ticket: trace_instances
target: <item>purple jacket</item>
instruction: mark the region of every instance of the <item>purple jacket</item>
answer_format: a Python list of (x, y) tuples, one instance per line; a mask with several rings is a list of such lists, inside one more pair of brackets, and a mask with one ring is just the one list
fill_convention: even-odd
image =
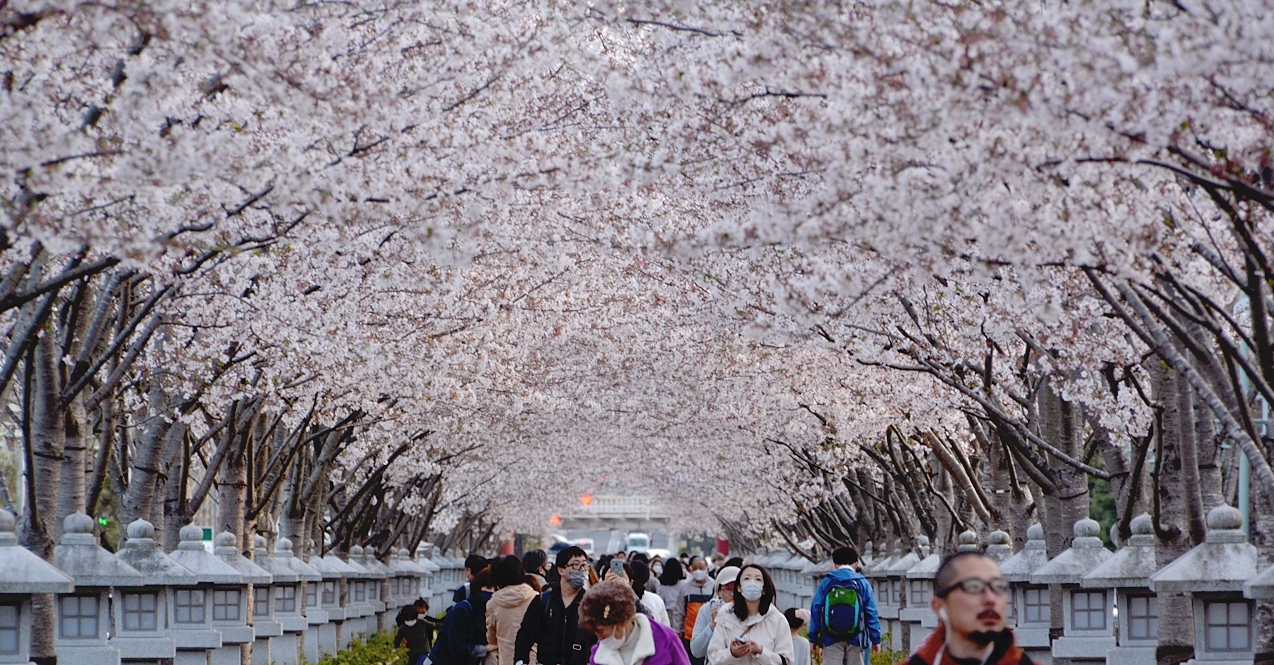
[[(654, 654), (646, 657), (640, 665), (691, 665), (680, 638), (671, 628), (650, 620), (644, 615), (638, 614), (639, 620), (645, 618), (653, 639)], [(596, 657), (600, 644), (596, 644), (592, 648), (589, 665), (608, 665), (604, 663), (598, 663)]]

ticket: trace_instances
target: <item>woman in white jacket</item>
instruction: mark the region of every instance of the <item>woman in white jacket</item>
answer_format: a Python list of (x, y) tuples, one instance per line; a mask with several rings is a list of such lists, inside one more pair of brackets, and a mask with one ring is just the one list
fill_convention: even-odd
[(741, 568), (737, 580), (734, 601), (717, 612), (716, 624), (708, 650), (708, 661), (715, 665), (793, 665), (794, 651), (789, 625), (782, 612), (775, 607), (776, 589), (768, 572), (753, 563)]

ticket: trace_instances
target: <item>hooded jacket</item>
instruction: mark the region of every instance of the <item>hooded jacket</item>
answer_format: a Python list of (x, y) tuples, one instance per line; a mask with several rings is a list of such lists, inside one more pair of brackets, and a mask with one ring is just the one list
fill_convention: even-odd
[[(946, 627), (941, 622), (917, 647), (907, 660), (900, 661), (898, 665), (934, 665), (940, 651), (942, 651), (941, 665), (982, 665), (982, 661), (970, 659), (957, 659), (946, 650)], [(1032, 665), (1033, 663), (1021, 648), (1016, 645), (1014, 635), (1011, 629), (1006, 629), (995, 641), (991, 655), (985, 660), (985, 665)]]
[[(813, 597), (810, 610), (811, 615), (808, 634), (811, 644), (823, 647), (842, 641), (846, 641), (852, 645), (866, 648), (881, 643), (881, 637), (878, 610), (872, 586), (864, 576), (849, 567), (838, 567), (822, 579)], [(853, 580), (861, 581), (859, 586), (862, 591), (863, 611), (864, 615), (861, 629), (857, 635), (849, 640), (841, 640), (823, 634), (823, 615), (829, 589), (834, 582), (846, 582)]]
[(564, 604), (560, 586), (555, 585), (528, 604), (516, 637), (513, 660), (529, 663), (533, 646), (537, 648), (536, 659), (540, 665), (587, 665), (591, 647), (597, 642), (596, 638), (590, 631), (579, 627), (578, 609), (585, 592), (582, 588), (568, 607)]
[[(527, 606), (540, 595), (528, 584), (516, 584), (496, 590), (486, 606), (487, 643), (497, 645), (498, 665), (512, 665), (515, 661), (515, 643)], [(530, 655), (526, 662), (531, 662)]]
[[(790, 665), (794, 660), (794, 648), (788, 621), (773, 603), (765, 614), (751, 615), (741, 622), (734, 613), (732, 604), (723, 604), (717, 614), (716, 625), (707, 652), (707, 660), (714, 665)], [(741, 658), (734, 657), (730, 650), (731, 642), (740, 637), (747, 641), (754, 641), (764, 649), (759, 655), (748, 655)]]
[[(631, 655), (634, 665), (691, 665), (678, 637), (670, 628), (652, 620), (642, 613), (635, 616), (636, 628), (632, 638), (638, 640)], [(623, 655), (601, 644), (597, 644), (592, 649), (589, 665), (625, 665)]]

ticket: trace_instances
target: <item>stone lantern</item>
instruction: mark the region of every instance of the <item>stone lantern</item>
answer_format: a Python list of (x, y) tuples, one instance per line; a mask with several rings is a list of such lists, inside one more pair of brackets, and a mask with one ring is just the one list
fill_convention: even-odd
[(1076, 522), (1073, 528), (1074, 538), (1071, 546), (1032, 573), (1029, 580), (1034, 584), (1058, 584), (1062, 586), (1064, 619), (1064, 635), (1055, 641), (1052, 648), (1054, 658), (1066, 658), (1073, 663), (1089, 661), (1105, 663), (1106, 653), (1116, 646), (1113, 630), (1112, 601), (1106, 588), (1085, 588), (1080, 586), (1083, 576), (1113, 557), (1114, 553), (1105, 548), (1100, 538), (1100, 524), (1094, 520), (1086, 518)]
[(996, 529), (989, 534), (987, 538), (987, 546), (984, 553), (998, 564), (1002, 564), (1013, 556), (1010, 536), (1006, 531)]
[[(348, 641), (347, 631), (344, 625), (347, 617), (345, 580), (353, 571), (336, 557), (324, 557), (312, 553), (307, 563), (322, 576), (322, 581), (316, 588), (317, 609), (326, 613), (328, 621), (318, 627), (318, 649), (320, 654), (329, 655), (338, 652)], [(307, 612), (309, 607), (307, 598)]]
[[(387, 593), (388, 584), (387, 580), (392, 574), (391, 569), (375, 557), (375, 549), (369, 546), (362, 549), (361, 555), (357, 560), (369, 573), (367, 593), (369, 603), (373, 611), (375, 624), (368, 626), (368, 632), (377, 632), (386, 629), (386, 613), (390, 608), (385, 597)], [(355, 553), (351, 550), (351, 558), (355, 558)]]
[[(270, 601), (274, 579), (266, 569), (259, 566), (243, 555), (238, 548), (238, 536), (223, 530), (214, 541), (215, 545), (213, 553), (230, 567), (237, 570), (244, 585), (252, 585), (250, 589), (243, 591), (243, 620), (247, 620), (247, 613), (251, 613), (252, 624), (244, 624), (248, 631), (240, 631), (240, 623), (231, 617), (228, 604), (224, 622), (233, 623), (233, 628), (229, 629), (236, 637), (231, 637), (223, 628), (221, 641), (239, 643), (252, 642), (252, 665), (270, 665), (270, 639), (283, 635), (283, 627), (275, 620)], [(218, 619), (214, 605), (213, 620)], [(240, 640), (240, 634), (248, 640)]]
[(176, 659), (178, 635), (170, 631), (174, 621), (174, 600), (177, 587), (194, 587), (198, 582), (198, 577), (159, 549), (154, 540), (154, 526), (147, 521), (139, 519), (127, 526), (128, 539), (123, 549), (115, 554), (116, 558), (140, 572), (144, 577), (143, 586), (120, 589), (115, 627), (117, 631), (110, 639), (110, 645), (119, 648), (125, 662), (132, 660), (144, 660), (150, 662)]
[[(299, 576), (286, 564), (271, 556), (266, 548), (267, 542), (265, 536), (255, 535), (253, 563), (270, 575), (272, 582), (268, 585), (254, 585), (254, 630), (256, 638), (253, 648), (253, 665), (268, 665), (273, 662), (282, 665), (292, 665), (299, 660), (298, 632), (304, 631), (305, 623), (301, 611), (303, 607), (299, 593)], [(292, 632), (285, 632), (284, 617), (291, 619)], [(296, 629), (295, 620), (300, 620), (300, 627)]]
[(413, 560), (416, 565), (426, 571), (426, 576), (422, 581), (418, 596), (429, 599), (431, 611), (441, 614), (445, 604), (442, 598), (441, 568), (431, 559), (428, 553), (431, 546), (421, 542), (416, 549), (416, 555)]
[(403, 548), (395, 552), (391, 560), (389, 567), (393, 574), (390, 584), (391, 598), (387, 602), (392, 608), (412, 603), (418, 597), (423, 597), (421, 593), (421, 580), (425, 577), (426, 571), (409, 558), (407, 549)]
[[(272, 578), (267, 572), (242, 555), (238, 548), (236, 535), (229, 532), (221, 532), (214, 537), (214, 555), (239, 573), (242, 583), (235, 588), (213, 589), (213, 624), (222, 632), (223, 650), (234, 650), (237, 656), (239, 649), (237, 645), (258, 642), (258, 634), (254, 625), (256, 617), (262, 610), (264, 637), (273, 637), (279, 627), (270, 618), (269, 588)], [(268, 591), (259, 603), (253, 590), (256, 585), (264, 586)]]
[(1142, 514), (1131, 521), (1132, 535), (1127, 544), (1112, 557), (1083, 576), (1081, 583), (1082, 587), (1113, 589), (1119, 619), (1118, 646), (1107, 652), (1107, 662), (1135, 665), (1155, 665), (1158, 642), (1158, 616), (1156, 595), (1149, 589), (1150, 577), (1158, 568), (1156, 561), (1156, 540), (1151, 515)]
[(907, 571), (920, 562), (921, 557), (916, 551), (908, 551), (897, 558), (886, 572), (890, 589), (890, 596), (896, 611), (895, 617), (889, 621), (889, 631), (892, 636), (892, 644), (886, 646), (893, 650), (900, 650), (910, 643), (910, 626), (904, 623), (903, 614), (909, 606), (906, 584), (904, 577)]
[[(273, 561), (286, 566), (296, 574), (300, 583), (296, 590), (294, 604), (280, 599), (285, 593), (276, 594), (275, 614), (286, 634), (297, 633), (298, 647), (306, 662), (316, 662), (321, 658), (318, 646), (319, 627), (328, 621), (327, 613), (318, 607), (318, 598), (323, 576), (293, 553), (293, 544), (289, 539), (281, 538), (276, 540)], [(295, 661), (286, 661), (286, 652), (277, 657), (279, 665), (294, 665)]]
[(882, 637), (886, 633), (891, 631), (898, 618), (898, 606), (895, 598), (893, 598), (888, 573), (889, 569), (901, 556), (900, 545), (893, 556), (888, 555), (885, 544), (881, 544), (879, 554), (869, 572), (862, 573), (870, 580), (875, 593)]
[(54, 566), (75, 580), (75, 590), (57, 595), (57, 617), (55, 648), (60, 658), (77, 665), (120, 664), (120, 651), (107, 642), (111, 619), (112, 587), (142, 587), (145, 581), (142, 574), (101, 547), (94, 532), (94, 519), (83, 513), (75, 513), (65, 517), (61, 542), (55, 547)]
[(905, 607), (899, 611), (899, 621), (907, 626), (904, 630), (908, 637), (903, 647), (910, 653), (928, 633), (937, 626), (937, 617), (928, 604), (932, 598), (933, 580), (942, 558), (936, 553), (931, 553), (928, 537), (922, 535), (917, 537), (919, 552), (918, 561), (904, 572), (902, 581), (906, 595)]
[(1253, 602), (1243, 596), (1244, 584), (1256, 577), (1257, 551), (1242, 530), (1242, 513), (1228, 504), (1211, 509), (1206, 518), (1208, 530), (1205, 542), (1195, 547), (1151, 576), (1151, 585), (1156, 593), (1190, 593), (1193, 605), (1195, 658), (1190, 662), (1228, 665), (1253, 662), (1255, 651), (1255, 636), (1253, 630)]
[(361, 559), (362, 547), (355, 545), (350, 548), (344, 559), (338, 557), (334, 552), (327, 555), (325, 559), (332, 558), (346, 566), (350, 571), (345, 581), (346, 613), (343, 635), (343, 648), (358, 635), (370, 633), (375, 621), (367, 590), (371, 577), (370, 572), (357, 561), (356, 556)]
[(198, 586), (175, 589), (173, 634), (177, 641), (177, 657), (174, 665), (238, 665), (240, 661), (239, 644), (253, 641), (252, 627), (246, 624), (247, 614), (246, 587), (239, 572), (221, 558), (206, 550), (202, 542), (203, 529), (192, 524), (181, 528), (179, 547), (168, 556), (198, 576)]
[(1030, 574), (1048, 562), (1044, 532), (1040, 524), (1032, 524), (1027, 531), (1027, 541), (1023, 549), (1000, 565), (1002, 574), (1010, 584), (1011, 604), (1017, 644), (1024, 649), (1035, 662), (1051, 662), (1051, 647), (1049, 634), (1051, 621), (1050, 595), (1047, 585), (1030, 584)]
[(15, 532), (16, 521), (12, 513), (0, 509), (0, 595), (0, 663), (29, 663), (32, 611), (32, 595), (37, 594), (70, 594), (75, 588), (73, 579), (25, 548), (19, 546)]

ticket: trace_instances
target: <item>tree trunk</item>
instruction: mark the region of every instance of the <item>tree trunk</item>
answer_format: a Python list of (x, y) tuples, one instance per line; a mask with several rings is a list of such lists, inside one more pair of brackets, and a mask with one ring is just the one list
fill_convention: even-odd
[[(127, 485), (120, 498), (120, 523), (126, 525), (138, 519), (149, 519), (152, 515), (151, 503), (155, 500), (156, 486), (156, 477), (159, 473), (164, 450), (175, 416), (172, 409), (170, 398), (156, 380), (151, 383), (146, 423), (131, 462)], [(126, 538), (126, 532), (121, 539), (121, 546)]]
[[(60, 492), (61, 469), (65, 443), (65, 421), (59, 409), (60, 394), (52, 330), (47, 328), (28, 361), (33, 361), (30, 423), (31, 455), (27, 478), (36, 499), (28, 503), (22, 531), (22, 544), (47, 561), (53, 561), (54, 537), (61, 517), (58, 513)], [(54, 647), (54, 627), (57, 619), (52, 595), (36, 595), (34, 599), (30, 653), (32, 658), (56, 658)]]
[(217, 473), (218, 510), (217, 515), (216, 533), (227, 532), (234, 534), (238, 540), (239, 546), (243, 547), (246, 494), (246, 465), (245, 454), (248, 440), (253, 437), (258, 421), (256, 417), (240, 435), (218, 469), (210, 469), (208, 473)]
[[(1051, 559), (1070, 547), (1074, 539), (1074, 526), (1076, 522), (1089, 516), (1089, 500), (1087, 475), (1055, 457), (1049, 453), (1049, 464), (1054, 473), (1057, 490), (1046, 497), (1048, 507), (1045, 526), (1047, 551)], [(1062, 399), (1046, 385), (1040, 392), (1040, 419), (1043, 438), (1063, 453), (1075, 459), (1083, 458), (1083, 424), (1081, 408)], [(1051, 624), (1050, 635), (1052, 640), (1061, 637), (1064, 631), (1063, 597), (1060, 585), (1050, 585)], [(1055, 659), (1056, 665), (1068, 665), (1069, 659)]]
[(88, 416), (83, 407), (81, 399), (77, 397), (73, 400), (64, 415), (65, 425), (65, 441), (60, 483), (58, 515), (64, 516), (79, 512), (87, 513), (86, 498), (86, 468), (85, 459), (93, 439), (89, 426)]
[[(1189, 510), (1183, 481), (1181, 452), (1183, 433), (1187, 429), (1193, 434), (1194, 424), (1181, 409), (1189, 400), (1180, 399), (1181, 393), (1190, 391), (1190, 385), (1176, 372), (1163, 365), (1154, 372), (1156, 398), (1164, 406), (1155, 472), (1156, 486), (1153, 498), (1156, 533), (1160, 541), (1156, 551), (1157, 565), (1162, 568), (1187, 552), (1193, 545), (1189, 533)], [(1176, 593), (1158, 594), (1159, 618), (1159, 641), (1156, 658), (1160, 665), (1177, 664), (1193, 657), (1193, 611), (1188, 595)]]

